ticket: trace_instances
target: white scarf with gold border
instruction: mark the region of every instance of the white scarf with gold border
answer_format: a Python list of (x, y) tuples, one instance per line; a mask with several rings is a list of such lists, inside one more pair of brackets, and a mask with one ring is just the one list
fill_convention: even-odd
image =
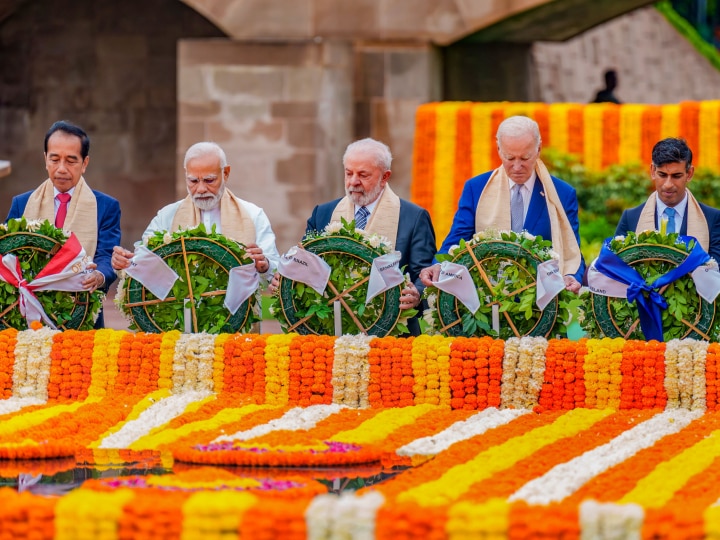
[[(542, 161), (538, 159), (535, 168), (537, 179), (543, 185), (542, 189), (547, 206), (550, 221), (553, 251), (558, 252), (561, 263), (561, 270), (564, 275), (574, 274), (579, 270), (581, 259), (581, 253), (577, 239), (560, 200), (549, 172)], [(475, 221), (475, 230), (480, 231), (488, 229), (511, 230), (509, 179), (503, 166), (499, 166), (491, 175), (480, 196), (476, 210)]]
[[(82, 176), (75, 187), (69, 205), (63, 229), (74, 232), (89, 257), (93, 257), (96, 251), (98, 231), (97, 224), (97, 201), (94, 194)], [(55, 195), (53, 182), (48, 178), (30, 195), (23, 215), (28, 219), (48, 220), (53, 224), (55, 220)]]
[[(400, 199), (391, 189), (387, 183), (377, 205), (372, 213), (364, 230), (368, 233), (383, 236), (389, 240), (390, 244), (394, 247), (396, 242), (400, 213)], [(331, 218), (331, 222), (340, 222), (340, 217), (344, 218), (348, 222), (354, 220), (355, 208), (355, 204), (346, 196), (339, 201), (332, 214)]]

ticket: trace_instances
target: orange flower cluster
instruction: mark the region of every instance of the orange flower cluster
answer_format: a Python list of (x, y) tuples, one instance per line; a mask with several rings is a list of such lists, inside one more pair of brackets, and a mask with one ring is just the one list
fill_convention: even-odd
[(368, 390), (370, 406), (374, 408), (387, 407), (400, 407), (413, 405), (414, 397), (412, 388), (414, 383), (412, 365), (412, 338), (385, 337), (373, 339), (370, 343), (370, 351), (368, 355), (368, 360), (370, 367), (370, 380), (368, 384)]
[(453, 409), (481, 410), (490, 407), (498, 407), (500, 403), (500, 393), (504, 347), (504, 341), (486, 337), (477, 339), (460, 337), (453, 341), (450, 348), (450, 374), (452, 378), (450, 385), (452, 393), (451, 405)]
[(719, 388), (720, 384), (718, 373), (720, 366), (720, 343), (710, 343), (708, 349), (706, 359), (706, 403), (708, 411), (715, 411), (720, 410)]
[(55, 334), (51, 355), (50, 375), (48, 385), (48, 398), (60, 400), (74, 400), (86, 398), (91, 379), (92, 355), (94, 343), (94, 331), (81, 332), (74, 330), (69, 330)]
[(332, 404), (332, 368), (334, 353), (334, 337), (324, 336), (307, 335), (295, 337), (290, 346), (290, 365), (289, 396), (290, 402), (305, 406), (316, 404)]
[(162, 340), (162, 334), (141, 333), (133, 334), (128, 333), (121, 341), (118, 356), (118, 375), (116, 381), (116, 391), (143, 394), (147, 394), (158, 389), (159, 368), (160, 360), (160, 347)]
[(546, 351), (546, 366), (543, 384), (536, 409), (537, 413), (547, 410), (567, 410), (585, 406), (584, 354), (577, 354), (585, 349), (586, 339), (576, 342), (565, 340), (551, 339), (548, 343), (548, 347)]
[(664, 386), (665, 368), (665, 344), (654, 340), (649, 342), (637, 341), (626, 341), (622, 353), (621, 370), (622, 374), (620, 408), (625, 409), (637, 408), (641, 409), (664, 408), (667, 401), (667, 393)]
[(15, 360), (14, 352), (17, 341), (17, 335), (18, 331), (15, 329), (5, 329), (0, 332), (0, 399), (6, 399), (12, 396), (13, 378), (13, 368)]
[(263, 403), (265, 399), (265, 358), (266, 336), (252, 334), (248, 335), (234, 334), (224, 343), (225, 357), (225, 363), (223, 375), (223, 392), (243, 393), (252, 397), (256, 403)]
[(59, 499), (54, 497), (37, 497), (28, 492), (19, 493), (12, 489), (5, 488), (0, 490), (0, 540), (34, 539), (39, 540), (54, 540), (55, 536), (54, 511)]

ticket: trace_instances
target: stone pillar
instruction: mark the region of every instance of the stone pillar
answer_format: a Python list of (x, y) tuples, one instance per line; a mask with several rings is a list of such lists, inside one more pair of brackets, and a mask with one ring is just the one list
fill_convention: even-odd
[(400, 197), (409, 198), (412, 175), (412, 164), (415, 118), (415, 112), (418, 106), (425, 102), (441, 100), (441, 64), (438, 49), (430, 44), (390, 44), (386, 43), (358, 43), (355, 47), (355, 138), (372, 137), (389, 144), (394, 157), (391, 182), (393, 189)]
[(276, 235), (278, 248), (282, 253), (301, 239), (305, 230), (305, 222), (315, 205), (341, 195), (343, 191), (341, 156), (345, 146), (353, 139), (352, 96), (352, 47), (346, 42), (315, 41), (268, 43), (217, 40), (189, 40), (180, 42), (178, 53), (178, 143), (177, 196), (184, 196), (186, 192), (182, 162), (185, 150), (195, 142), (208, 139), (224, 147), (231, 169), (228, 186), (236, 195), (262, 207), (268, 215)]

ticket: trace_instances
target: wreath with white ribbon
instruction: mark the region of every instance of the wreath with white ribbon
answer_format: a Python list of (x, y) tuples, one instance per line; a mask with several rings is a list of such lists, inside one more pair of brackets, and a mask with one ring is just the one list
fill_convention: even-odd
[(395, 252), (387, 239), (355, 228), (354, 222), (343, 221), (332, 222), (321, 232), (308, 234), (299, 246), (292, 249), (282, 256), (279, 268), (279, 286), (270, 308), (272, 314), (279, 320), (284, 331), (320, 335), (362, 334), (380, 336), (407, 334), (407, 319), (417, 314), (417, 310), (400, 310), (400, 292), (409, 279), (398, 266), (400, 254)]
[(223, 333), (250, 332), (254, 323), (260, 320), (259, 277), (252, 260), (246, 253), (243, 245), (215, 232), (207, 232), (203, 224), (195, 228), (171, 233), (159, 231), (149, 238), (146, 246), (138, 246), (131, 264), (118, 286), (116, 304), (129, 319), (131, 329), (154, 333), (178, 330), (190, 333), (205, 332), (214, 334)]
[(552, 251), (550, 242), (525, 232), (485, 230), (475, 234), (472, 239), (452, 248), (449, 253), (435, 256), (441, 263), (440, 279), (432, 286), (426, 288), (424, 293), (430, 307), (423, 315), (432, 332), (450, 336), (491, 336), (506, 339), (511, 337), (534, 336), (552, 337), (566, 334), (566, 326), (570, 321), (570, 307), (579, 301), (576, 296), (565, 290), (563, 277), (560, 273), (557, 254)]

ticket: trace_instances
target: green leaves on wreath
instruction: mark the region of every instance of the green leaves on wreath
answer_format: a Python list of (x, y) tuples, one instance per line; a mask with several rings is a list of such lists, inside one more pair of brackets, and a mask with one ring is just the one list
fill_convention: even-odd
[[(243, 306), (234, 316), (225, 308), (224, 301), (229, 279), (229, 269), (241, 265), (253, 263), (243, 245), (216, 232), (214, 225), (209, 233), (203, 223), (197, 227), (172, 233), (157, 231), (147, 240), (147, 247), (162, 257), (167, 265), (174, 270), (179, 277), (174, 284), (169, 296), (164, 301), (153, 303), (157, 298), (150, 291), (143, 288), (143, 307), (128, 308), (124, 305), (128, 302), (127, 279), (119, 288), (118, 303), (123, 312), (132, 318), (130, 329), (152, 331), (185, 330), (185, 309), (187, 302), (192, 301), (198, 326), (198, 332), (218, 333), (225, 332), (250, 331), (252, 324), (260, 320), (257, 294), (247, 300), (247, 311), (242, 316)], [(175, 249), (179, 239), (184, 239), (186, 247), (192, 245), (183, 256), (182, 250)], [(192, 286), (192, 299), (188, 282), (188, 276)]]
[[(30, 283), (48, 263), (51, 257), (68, 238), (64, 231), (55, 227), (49, 220), (39, 221), (33, 220), (29, 221), (24, 218), (9, 220), (7, 224), (0, 224), (0, 256), (11, 252), (18, 258), (23, 278)], [(85, 291), (71, 292), (47, 290), (34, 292), (37, 298), (50, 318), (54, 320), (58, 328), (89, 330), (93, 328), (95, 319), (102, 307), (104, 293), (98, 290), (91, 293)], [(27, 322), (21, 314), (16, 303), (19, 298), (19, 292), (15, 287), (0, 280), (0, 312), (10, 308), (0, 319), (0, 329), (9, 327), (22, 330), (27, 328)]]

